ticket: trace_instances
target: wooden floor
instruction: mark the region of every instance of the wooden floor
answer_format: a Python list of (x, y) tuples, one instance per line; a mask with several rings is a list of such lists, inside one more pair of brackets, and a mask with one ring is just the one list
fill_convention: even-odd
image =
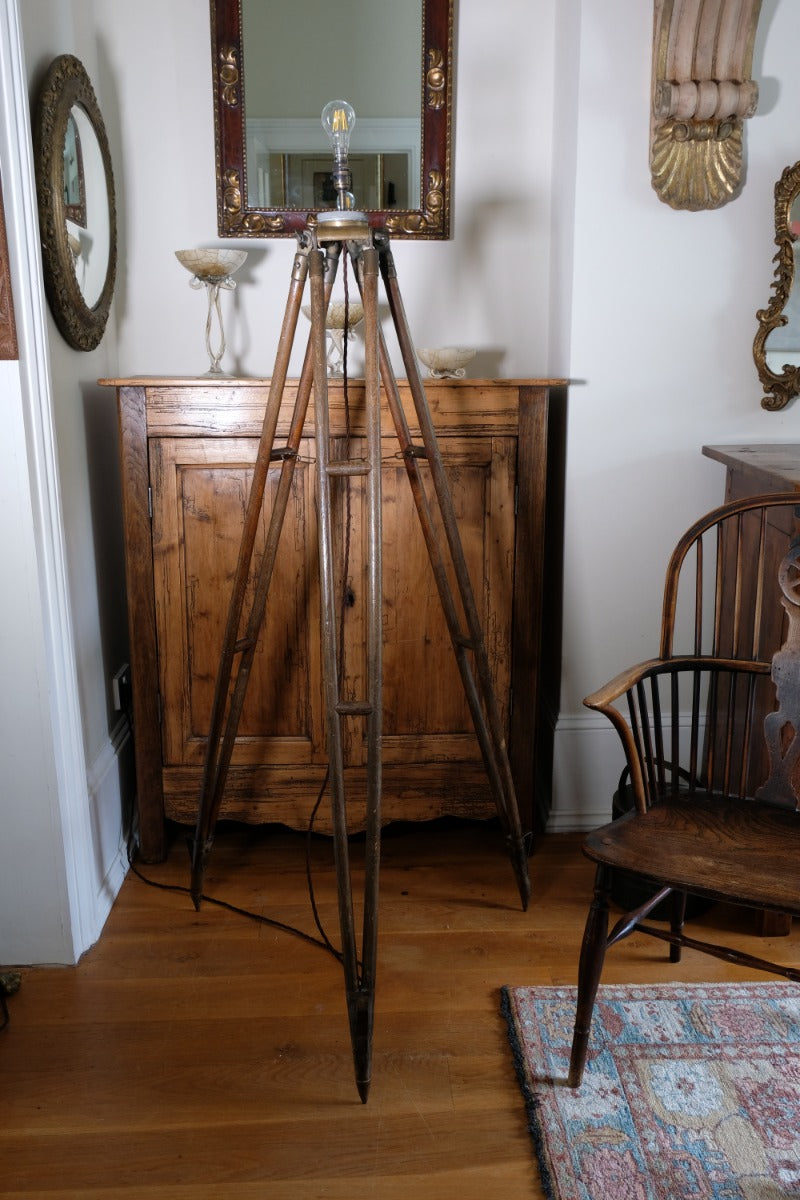
[[(493, 826), (442, 827), (389, 830), (384, 838), (378, 988), (372, 1089), (363, 1107), (354, 1086), (339, 964), (325, 951), (207, 903), (196, 914), (186, 894), (155, 889), (129, 874), (100, 941), (74, 969), (24, 969), (20, 991), (9, 999), (10, 1023), (0, 1037), (0, 1197), (91, 1198), (329, 1200), (521, 1200), (543, 1196), (499, 1008), (500, 985), (573, 984), (591, 875), (574, 836), (549, 836), (531, 859), (534, 899), (528, 913), (521, 912), (511, 871)], [(305, 880), (305, 838), (285, 830), (220, 829), (206, 879), (206, 892), (313, 932)], [(760, 977), (706, 957), (687, 953), (682, 964), (670, 968), (661, 944), (635, 937), (610, 954), (604, 981)], [(332, 935), (336, 929), (330, 844), (322, 838), (313, 844), (314, 875), (321, 914)], [(176, 837), (167, 863), (140, 869), (155, 881), (186, 886), (189, 862), (182, 839)], [(798, 960), (798, 931), (773, 941), (745, 932), (739, 942), (750, 950)], [(751, 931), (748, 917), (723, 909), (693, 924), (742, 924)]]

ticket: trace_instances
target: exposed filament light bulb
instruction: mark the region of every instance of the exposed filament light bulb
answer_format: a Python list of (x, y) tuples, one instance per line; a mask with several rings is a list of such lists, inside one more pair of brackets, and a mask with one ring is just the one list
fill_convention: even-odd
[(334, 158), (333, 181), (337, 194), (337, 209), (354, 209), (355, 202), (352, 192), (352, 177), (348, 162), (350, 139), (356, 120), (354, 109), (346, 100), (331, 100), (324, 108), (321, 115), (321, 122), (332, 147)]

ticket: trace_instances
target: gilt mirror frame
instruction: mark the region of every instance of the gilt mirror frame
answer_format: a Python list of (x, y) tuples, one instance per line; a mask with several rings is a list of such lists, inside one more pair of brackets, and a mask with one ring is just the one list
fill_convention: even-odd
[[(55, 58), (45, 74), (34, 109), (33, 142), (39, 220), (45, 289), (50, 307), (61, 334), (72, 348), (87, 351), (94, 349), (102, 338), (107, 322), (115, 284), (117, 260), (116, 205), (112, 165), (104, 123), (93, 88), (83, 65), (76, 57), (66, 54)], [(108, 253), (102, 287), (95, 303), (90, 306), (85, 299), (76, 274), (75, 258), (68, 234), (64, 181), (64, 150), (71, 113), (74, 107), (82, 108), (97, 140), (102, 162), (109, 222)]]
[[(224, 238), (256, 237), (263, 238), (294, 236), (305, 227), (310, 209), (250, 207), (248, 201), (244, 114), (245, 90), (241, 0), (210, 0), (217, 192), (218, 232)], [(419, 0), (423, 13), (421, 116), (421, 152), (420, 209), (367, 210), (369, 225), (387, 229), (394, 237), (443, 240), (450, 237), (451, 185), (451, 123), (454, 55), (453, 44), (454, 0)]]
[(772, 370), (767, 362), (767, 340), (770, 332), (789, 323), (785, 311), (795, 280), (795, 243), (797, 239), (791, 228), (791, 214), (793, 203), (800, 194), (800, 161), (786, 168), (775, 186), (775, 243), (778, 248), (773, 260), (775, 264), (775, 276), (772, 287), (774, 293), (767, 306), (756, 313), (759, 327), (754, 341), (753, 352), (759, 379), (765, 391), (761, 404), (765, 409), (776, 411), (785, 407), (800, 391), (800, 365), (784, 364), (779, 374)]

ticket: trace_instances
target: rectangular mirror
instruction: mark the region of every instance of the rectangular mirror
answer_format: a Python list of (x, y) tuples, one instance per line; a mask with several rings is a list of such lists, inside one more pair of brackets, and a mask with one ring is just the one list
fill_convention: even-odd
[(367, 212), (371, 225), (387, 228), (393, 236), (444, 239), (450, 235), (450, 120), (452, 100), (454, 0), (418, 0), (400, 5), (394, 0), (338, 0), (337, 5), (309, 0), (299, 21), (295, 10), (274, 0), (211, 0), (211, 27), (214, 79), (218, 229), (223, 238), (293, 236), (304, 227), (308, 212), (335, 207), (330, 180), (331, 153), (319, 119), (326, 101), (340, 97), (352, 103), (357, 115), (350, 156), (357, 208)]

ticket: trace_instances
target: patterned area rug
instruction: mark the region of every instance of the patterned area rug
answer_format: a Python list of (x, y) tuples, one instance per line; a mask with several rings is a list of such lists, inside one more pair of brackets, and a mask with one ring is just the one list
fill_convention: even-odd
[(800, 985), (777, 981), (752, 984), (601, 986), (595, 1013), (588, 1062), (581, 1089), (568, 1089), (566, 1080), (575, 1011), (575, 988), (503, 988), (502, 1005), (540, 1165), (545, 1194), (555, 1200), (781, 1200), (800, 1197)]

